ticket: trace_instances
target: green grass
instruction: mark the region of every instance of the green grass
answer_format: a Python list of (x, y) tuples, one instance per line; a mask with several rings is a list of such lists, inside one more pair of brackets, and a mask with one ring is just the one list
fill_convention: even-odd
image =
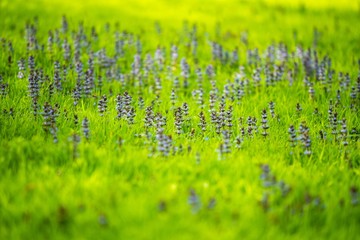
[[(0, 43), (0, 74), (7, 85), (6, 95), (0, 98), (0, 239), (244, 239), (360, 239), (360, 203), (352, 205), (351, 188), (355, 188), (360, 202), (360, 114), (360, 92), (355, 96), (355, 109), (350, 109), (351, 86), (358, 87), (360, 48), (360, 1), (290, 1), (153, 1), (109, 1), (103, 4), (96, 1), (38, 1), (2, 0), (0, 4), (0, 38), (11, 41), (14, 51)], [(74, 50), (72, 31), (78, 31), (78, 23), (83, 20), (85, 33), (90, 39), (91, 27), (95, 27), (100, 38), (90, 46), (95, 53), (104, 47), (109, 58), (115, 55), (115, 30), (131, 32), (142, 41), (141, 60), (149, 52), (153, 57), (157, 46), (166, 47), (166, 68), (158, 74), (163, 86), (153, 110), (167, 117), (165, 134), (171, 135), (175, 146), (183, 145), (183, 152), (165, 157), (156, 151), (155, 127), (150, 129), (151, 139), (146, 139), (144, 124), (145, 110), (138, 107), (139, 88), (106, 78), (106, 71), (99, 68), (95, 61), (95, 75), (103, 75), (103, 87), (93, 89), (91, 98), (82, 98), (77, 106), (73, 105), (72, 91), (76, 83), (76, 69), (69, 70), (62, 91), (49, 96), (49, 83), (53, 80), (55, 59), (64, 64), (62, 48), (55, 47), (52, 57), (46, 50), (48, 31), (61, 28), (61, 17), (65, 14), (69, 22), (69, 32), (60, 38), (66, 37)], [(327, 94), (322, 83), (311, 77), (310, 81), (314, 84), (315, 98), (311, 99), (303, 81), (305, 73), (299, 58), (299, 73), (290, 87), (286, 71), (281, 81), (270, 87), (265, 86), (265, 75), (262, 70), (260, 88), (245, 88), (245, 95), (241, 101), (226, 100), (226, 107), (233, 106), (233, 122), (230, 153), (218, 158), (218, 146), (224, 142), (222, 134), (216, 134), (214, 125), (210, 122), (209, 101), (210, 83), (205, 74), (206, 67), (211, 63), (216, 70), (216, 84), (220, 96), (228, 80), (234, 81), (238, 68), (212, 60), (210, 41), (219, 42), (227, 52), (239, 48), (239, 65), (244, 65), (247, 77), (251, 82), (254, 66), (247, 65), (246, 50), (257, 48), (262, 56), (270, 44), (285, 43), (290, 54), (300, 45), (305, 49), (314, 47), (314, 28), (319, 34), (316, 48), (320, 62), (324, 56), (330, 56), (335, 73)], [(59, 115), (56, 120), (58, 143), (53, 143), (52, 136), (43, 129), (43, 118), (41, 114), (34, 116), (28, 89), (29, 70), (24, 71), (26, 78), (18, 79), (17, 61), (21, 58), (28, 60), (29, 55), (35, 56), (35, 65), (51, 78), (41, 86), (38, 101), (41, 113), (46, 101), (52, 106), (59, 104)], [(180, 49), (177, 64), (171, 67), (173, 76), (178, 76), (182, 84), (180, 61), (185, 56), (191, 70), (189, 89), (180, 88), (177, 92), (176, 108), (188, 102), (190, 112), (182, 127), (182, 134), (177, 135), (170, 101), (173, 79), (166, 69), (170, 61), (170, 48), (173, 43)], [(349, 145), (344, 147), (341, 140), (335, 141), (329, 128), (328, 113), (330, 98), (336, 103), (337, 89), (341, 89), (339, 104), (334, 109), (338, 114), (338, 120), (346, 119)], [(312, 155), (305, 156), (301, 144), (292, 149), (289, 142), (288, 128), (292, 123), (297, 130), (303, 120), (309, 128)], [(134, 125), (123, 119), (116, 119), (115, 97), (127, 90), (132, 97), (136, 113)], [(202, 68), (204, 77), (203, 86), (207, 129), (204, 133), (198, 128), (200, 108), (190, 93), (197, 87), (195, 70), (198, 66)], [(25, 28), (26, 22), (33, 23), (36, 15), (37, 41), (45, 46), (45, 51), (35, 50), (26, 53)], [(246, 120), (248, 116), (256, 117), (259, 130), (253, 137), (245, 136), (239, 150), (235, 145), (235, 139), (241, 132), (241, 127), (247, 128)], [(126, 53), (115, 62), (123, 74), (129, 74), (136, 50), (135, 46), (125, 46)], [(141, 90), (146, 108), (156, 99), (154, 74), (150, 74)], [(195, 59), (187, 47), (193, 23), (197, 25), (198, 52)], [(275, 186), (263, 187), (261, 164), (268, 164), (276, 182)], [(268, 138), (261, 136), (261, 111), (266, 108), (268, 115)], [(97, 104), (103, 93), (109, 98), (105, 116), (99, 116)], [(201, 202), (200, 210), (194, 212), (188, 201), (192, 188)], [(85, 116), (90, 120), (90, 141), (85, 139), (80, 125)], [(350, 73), (350, 87), (340, 88), (338, 72)], [(279, 119), (270, 117), (268, 106), (270, 101), (275, 102), (275, 111)], [(84, 47), (80, 57), (86, 71), (89, 56)], [(281, 180), (291, 189), (284, 197), (278, 186)], [(81, 139), (74, 156), (73, 134), (79, 135)], [(285, 63), (285, 71), (294, 68), (292, 59)], [(269, 196), (267, 209), (261, 202), (265, 193)], [(319, 130), (327, 132), (327, 140), (320, 140)], [(247, 32), (249, 45), (242, 43), (241, 38)], [(210, 199), (216, 199), (215, 208), (208, 209)], [(296, 111), (297, 102), (303, 107), (300, 115)], [(161, 26), (161, 34), (156, 33), (155, 22)], [(74, 114), (78, 114), (79, 124), (74, 125)], [(106, 32), (105, 23), (110, 23), (110, 30)], [(318, 115), (313, 114), (315, 107), (320, 111)], [(349, 134), (354, 127), (358, 134)], [(240, 124), (239, 117), (244, 118), (244, 124)], [(14, 112), (12, 117), (9, 113), (10, 107)], [(9, 55), (13, 63), (8, 64)]]

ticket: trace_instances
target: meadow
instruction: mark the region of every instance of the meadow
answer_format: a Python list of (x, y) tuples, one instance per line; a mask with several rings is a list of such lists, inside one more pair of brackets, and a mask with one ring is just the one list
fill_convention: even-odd
[(0, 0), (0, 239), (360, 239), (360, 27), (360, 1), (277, 1), (273, 0), (241, 1), (232, 0), (186, 1), (94, 1)]

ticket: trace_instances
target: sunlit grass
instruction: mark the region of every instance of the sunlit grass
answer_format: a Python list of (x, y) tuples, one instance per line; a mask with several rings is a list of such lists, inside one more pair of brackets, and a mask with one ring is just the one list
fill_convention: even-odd
[[(360, 208), (352, 202), (351, 188), (360, 188), (360, 143), (355, 134), (346, 147), (333, 139), (328, 119), (329, 101), (338, 99), (336, 90), (340, 89), (340, 103), (336, 108), (339, 122), (346, 117), (348, 132), (353, 128), (360, 130), (359, 110), (350, 109), (352, 87), (357, 87), (358, 63), (360, 56), (360, 12), (359, 1), (300, 1), (271, 0), (261, 1), (154, 1), (101, 1), (39, 0), (30, 1), (14, 0), (1, 0), (0, 5), (0, 38), (5, 39), (0, 47), (0, 74), (10, 89), (0, 101), (0, 239), (260, 239), (357, 239), (359, 234)], [(145, 110), (138, 106), (139, 83), (123, 85), (117, 80), (107, 79), (106, 72), (95, 63), (96, 83), (101, 72), (104, 81), (101, 89), (96, 87), (89, 98), (82, 98), (74, 108), (72, 92), (76, 82), (76, 70), (70, 69), (62, 92), (55, 92), (50, 100), (49, 86), (42, 85), (38, 102), (41, 109), (48, 100), (53, 107), (57, 102), (61, 108), (57, 119), (58, 143), (53, 143), (52, 136), (44, 131), (42, 115), (33, 116), (28, 88), (28, 68), (24, 79), (18, 79), (17, 60), (34, 55), (36, 66), (42, 68), (52, 82), (54, 75), (54, 59), (64, 64), (62, 47), (56, 47), (52, 56), (47, 51), (48, 30), (61, 29), (61, 19), (64, 14), (69, 21), (69, 33), (61, 35), (61, 42), (65, 36), (74, 50), (73, 31), (78, 31), (79, 22), (83, 22), (85, 34), (90, 38), (91, 28), (95, 28), (100, 38), (90, 46), (96, 52), (105, 47), (107, 56), (115, 56), (115, 31), (131, 33), (142, 42), (141, 60), (149, 53), (153, 57), (158, 46), (166, 48), (166, 67), (158, 74), (162, 81), (162, 87), (155, 110), (168, 118), (164, 134), (171, 135), (175, 146), (183, 145), (183, 152), (165, 157), (157, 151), (156, 131), (151, 127), (152, 138), (146, 139), (144, 127)], [(205, 73), (206, 67), (211, 64), (215, 67), (217, 85), (220, 97), (228, 80), (233, 82), (239, 69), (212, 59), (211, 41), (219, 42), (228, 52), (239, 47), (239, 65), (244, 65), (247, 76), (252, 82), (254, 66), (248, 66), (247, 50), (258, 49), (261, 54), (272, 44), (285, 43), (290, 54), (295, 53), (298, 47), (317, 49), (321, 61), (325, 55), (330, 57), (336, 73), (327, 94), (321, 82), (311, 77), (316, 98), (310, 98), (308, 87), (304, 87), (304, 64), (297, 58), (301, 71), (290, 87), (288, 72), (272, 87), (265, 87), (265, 72), (261, 73), (261, 87), (245, 89), (246, 94), (241, 101), (226, 100), (226, 106), (233, 106), (233, 131), (231, 153), (218, 157), (219, 146), (224, 140), (210, 121), (209, 102), (210, 83)], [(187, 102), (190, 108), (189, 116), (185, 118), (181, 134), (177, 136), (170, 94), (174, 86), (174, 76), (179, 76), (182, 84), (180, 61), (185, 56), (191, 68), (190, 89), (177, 91), (176, 108)], [(294, 149), (290, 148), (288, 129), (291, 124), (298, 129), (301, 121), (306, 121), (310, 131), (312, 153), (306, 157), (300, 143)], [(116, 119), (116, 94), (130, 92), (136, 112), (135, 124), (131, 125), (124, 119)], [(195, 70), (199, 66), (204, 74), (204, 93), (207, 130), (203, 133), (198, 125), (201, 109), (190, 93), (197, 87)], [(37, 38), (46, 50), (26, 52), (25, 32), (26, 22), (33, 23), (37, 19)], [(122, 74), (130, 74), (137, 47), (126, 45), (126, 54), (115, 61)], [(259, 131), (253, 138), (246, 135), (239, 149), (234, 138), (241, 134), (241, 126), (247, 128), (247, 116), (257, 117)], [(269, 137), (261, 136), (261, 111), (268, 108), (269, 101), (274, 101), (277, 118), (271, 118), (268, 110)], [(142, 95), (146, 107), (156, 100), (154, 74), (151, 73)], [(269, 164), (271, 176), (276, 178), (276, 186), (266, 188), (260, 178), (263, 164)], [(197, 25), (198, 52), (195, 58), (189, 49), (190, 30)], [(108, 109), (102, 118), (98, 111), (98, 101), (104, 93), (108, 99)], [(179, 46), (179, 57), (176, 65), (170, 65), (170, 49), (173, 44)], [(90, 120), (90, 139), (86, 140), (82, 132), (81, 121), (86, 117)], [(339, 71), (350, 74), (349, 87), (341, 87), (338, 77)], [(192, 189), (202, 205), (196, 209), (188, 202)], [(88, 53), (85, 47), (80, 58), (87, 70)], [(281, 180), (290, 188), (285, 197), (279, 186)], [(74, 134), (78, 134), (81, 139), (74, 152)], [(319, 130), (327, 131), (327, 140), (321, 140)], [(286, 71), (293, 68), (293, 61), (285, 62)], [(8, 50), (7, 40), (12, 42), (14, 53)], [(74, 125), (74, 113), (78, 115), (79, 125)], [(264, 202), (265, 194), (269, 194), (269, 207)], [(297, 102), (301, 104), (302, 112), (296, 113)], [(216, 202), (215, 207), (209, 207), (214, 198)], [(13, 117), (9, 113), (10, 107), (14, 109)], [(315, 108), (319, 110), (319, 115), (313, 114)]]

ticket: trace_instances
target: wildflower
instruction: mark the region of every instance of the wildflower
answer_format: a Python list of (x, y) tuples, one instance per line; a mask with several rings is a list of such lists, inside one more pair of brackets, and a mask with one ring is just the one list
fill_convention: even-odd
[(182, 76), (184, 80), (183, 85), (184, 89), (187, 89), (189, 87), (188, 78), (189, 80), (190, 71), (190, 67), (185, 58), (182, 58), (181, 63), (181, 76)]
[(301, 135), (300, 134), (300, 139), (304, 149), (304, 155), (311, 155), (311, 140), (309, 134), (309, 128), (307, 127), (305, 122), (302, 122), (300, 125), (299, 131)]
[(257, 133), (258, 133), (258, 130), (257, 121), (256, 117), (253, 117), (251, 123), (252, 121), (252, 127), (254, 132)]
[(219, 128), (223, 128), (225, 126), (226, 110), (226, 105), (225, 98), (226, 97), (222, 96), (219, 108), (218, 122)]
[(159, 99), (160, 95), (162, 89), (162, 85), (160, 77), (155, 77), (155, 93)]
[(209, 80), (214, 80), (215, 74), (214, 69), (212, 65), (208, 65), (208, 67), (206, 69), (206, 74)]
[(131, 66), (132, 68), (132, 74), (135, 79), (138, 79), (140, 75), (141, 63), (141, 58), (139, 54), (135, 54), (134, 56), (134, 60)]
[(74, 114), (74, 124), (75, 128), (78, 126), (79, 122), (78, 115), (76, 114)]
[(223, 94), (226, 99), (233, 99), (232, 93), (230, 89), (231, 85), (232, 84), (228, 83), (224, 85), (224, 87)]
[(164, 146), (163, 155), (163, 156), (167, 157), (168, 155), (169, 157), (170, 151), (172, 148), (173, 143), (172, 138), (172, 136), (170, 135), (164, 135), (163, 142), (163, 148)]
[(51, 114), (51, 107), (49, 103), (45, 103), (43, 109), (42, 116), (43, 114), (43, 130), (44, 128), (45, 132), (49, 132), (51, 130), (49, 130), (51, 126), (51, 120), (50, 122)]
[(260, 68), (256, 68), (253, 72), (253, 76), (254, 86), (255, 88), (259, 88), (261, 83), (259, 82), (261, 82), (261, 78), (260, 73), (261, 72)]
[(17, 62), (19, 71), (17, 75), (18, 78), (20, 79), (24, 78), (25, 64), (25, 60), (22, 58)]
[(235, 48), (232, 52), (232, 56), (231, 65), (234, 67), (238, 66), (239, 60), (239, 52), (237, 47), (235, 47)]
[(282, 65), (279, 65), (275, 66), (275, 81), (279, 82), (279, 80), (280, 82), (284, 73), (284, 67)]
[(222, 120), (220, 116), (220, 114), (218, 114), (214, 111), (212, 111), (211, 114), (212, 114), (211, 117), (213, 120), (216, 127), (216, 133), (219, 134), (221, 133), (222, 125)]
[(245, 95), (244, 86), (244, 82), (242, 81), (238, 83), (236, 83), (235, 88), (235, 97), (238, 102), (240, 102), (244, 96)]
[(39, 97), (39, 93), (40, 89), (39, 82), (35, 72), (31, 72), (29, 75), (28, 82), (29, 80), (28, 90), (29, 88), (30, 97), (34, 99)]
[(68, 70), (66, 65), (63, 65), (62, 68), (62, 78), (63, 82), (66, 82), (67, 76), (67, 74)]
[(123, 57), (124, 53), (124, 44), (125, 44), (123, 39), (119, 39), (118, 35), (116, 38), (115, 45), (115, 54), (116, 58)]
[(250, 137), (254, 136), (253, 135), (253, 130), (254, 132), (253, 125), (253, 119), (250, 115), (247, 119), (247, 126), (248, 124), (247, 132)]
[(341, 124), (341, 129), (340, 131), (342, 140), (342, 144), (345, 146), (349, 145), (348, 144), (347, 138), (348, 132), (347, 127), (346, 120), (347, 119), (343, 118)]
[(53, 50), (53, 42), (54, 44), (53, 38), (53, 34), (51, 30), (48, 32), (48, 34), (47, 49), (49, 54), (51, 55), (49, 56), (52, 56)]
[(80, 92), (82, 89), (81, 87), (84, 76), (83, 75), (83, 65), (81, 61), (77, 61), (75, 66), (76, 66), (75, 70), (76, 70), (77, 77), (76, 82), (79, 87), (81, 88), (79, 88)]
[(269, 107), (270, 113), (273, 119), (275, 116), (275, 103), (272, 101), (269, 102)]
[(74, 102), (73, 103), (74, 106), (77, 106), (79, 101), (81, 98), (81, 86), (80, 86), (77, 84), (73, 90), (73, 93), (72, 94)]
[(246, 133), (245, 129), (243, 126), (240, 130), (241, 134), (241, 137), (244, 138)]
[(30, 55), (28, 59), (28, 68), (29, 66), (30, 73), (34, 73), (35, 69), (35, 59), (33, 55)]
[(294, 126), (292, 125), (291, 124), (288, 130), (288, 131), (290, 138), (290, 145), (293, 149), (296, 145), (296, 141), (297, 141), (296, 135), (296, 131)]
[(206, 130), (206, 122), (205, 115), (203, 111), (201, 111), (199, 115), (199, 117), (200, 121), (198, 126), (199, 126), (204, 133)]
[(216, 94), (212, 91), (210, 94), (210, 102), (209, 106), (210, 110), (213, 110), (215, 108), (216, 100)]
[(158, 112), (155, 118), (156, 126), (156, 132), (157, 148), (160, 153), (164, 156), (167, 150), (166, 147), (168, 139), (166, 138), (168, 138), (164, 133), (164, 128), (163, 128), (166, 124), (166, 118), (164, 117), (159, 113)]
[(230, 135), (231, 135), (232, 131), (233, 124), (232, 121), (233, 116), (232, 115), (233, 111), (233, 107), (231, 106), (229, 106), (228, 110), (226, 112), (225, 118), (227, 130), (228, 130)]
[(74, 60), (77, 64), (80, 60), (81, 50), (81, 35), (78, 33), (75, 38), (74, 41)]
[(177, 61), (178, 57), (178, 49), (176, 45), (172, 45), (171, 48), (171, 57), (172, 65), (175, 66), (176, 66)]
[(231, 152), (230, 136), (229, 132), (226, 130), (225, 130), (221, 133), (223, 133), (223, 147), (222, 149), (223, 153), (227, 154)]
[(84, 93), (85, 97), (89, 97), (91, 94), (92, 89), (94, 85), (92, 73), (90, 69), (88, 69), (85, 73), (85, 80), (83, 88), (84, 89)]
[(84, 137), (85, 135), (86, 140), (89, 140), (90, 138), (90, 136), (89, 121), (87, 117), (85, 117), (82, 122), (82, 126)]
[(331, 132), (334, 136), (334, 140), (337, 141), (338, 133), (337, 127), (338, 125), (337, 113), (335, 111), (332, 115), (331, 126), (332, 132)]
[(173, 82), (173, 87), (175, 91), (178, 91), (180, 88), (180, 82), (178, 77), (174, 77)]
[(188, 199), (188, 203), (191, 207), (192, 211), (192, 213), (196, 214), (201, 208), (201, 202), (200, 197), (196, 194), (195, 190), (191, 189), (190, 192)]
[(60, 91), (62, 90), (62, 86), (60, 72), (60, 63), (57, 61), (55, 61), (54, 64), (54, 84), (57, 90)]
[(346, 73), (343, 79), (343, 82), (340, 82), (340, 86), (341, 86), (343, 90), (347, 90), (350, 85), (350, 81), (351, 82), (349, 73)]
[(351, 138), (353, 141), (357, 141), (359, 138), (358, 130), (356, 128), (352, 128), (351, 132), (350, 130)]
[(265, 187), (269, 187), (274, 186), (276, 182), (275, 177), (271, 174), (270, 167), (268, 164), (261, 164), (260, 167), (262, 171), (260, 177), (261, 181), (262, 180), (264, 188)]
[(56, 118), (58, 117), (57, 110), (53, 108), (51, 108), (50, 115), (51, 117), (50, 122), (51, 120), (51, 125), (50, 132), (53, 137), (53, 142), (56, 143), (58, 142), (57, 133), (58, 129), (56, 125)]
[(153, 72), (154, 68), (153, 65), (154, 65), (152, 57), (150, 54), (146, 54), (144, 68), (144, 79), (148, 79), (149, 74)]
[(1, 83), (1, 80), (0, 82), (0, 94), (3, 98), (4, 97), (7, 95), (8, 89), (8, 84), (6, 83)]
[(262, 134), (264, 137), (265, 139), (268, 135), (267, 130), (269, 127), (267, 117), (266, 109), (265, 108), (262, 112), (262, 118), (261, 122), (263, 131)]
[(315, 97), (315, 91), (312, 84), (309, 84), (309, 88), (308, 92), (311, 99), (314, 99)]
[(51, 107), (51, 105), (50, 104), (46, 102), (44, 105), (42, 114), (43, 118), (43, 129), (44, 129), (46, 133), (50, 133), (53, 137), (54, 144), (58, 142), (57, 135), (56, 119), (58, 115), (55, 108)]
[(122, 97), (123, 104), (123, 108), (122, 115), (127, 117), (127, 119), (129, 123), (133, 122), (133, 119), (135, 115), (135, 111), (133, 107), (132, 106), (132, 98), (129, 94), (128, 92), (124, 92), (123, 99)]
[(69, 62), (71, 57), (71, 49), (70, 45), (67, 40), (66, 38), (65, 38), (62, 45), (63, 51), (63, 57), (66, 62)]
[(204, 101), (203, 96), (204, 92), (203, 94), (203, 89), (198, 89), (200, 90), (197, 90), (198, 97), (197, 99), (197, 103), (200, 107), (202, 110), (204, 107)]
[(135, 110), (135, 108), (133, 107), (129, 107), (131, 108), (127, 111), (127, 115), (126, 115), (128, 123), (130, 124), (134, 124), (134, 119), (136, 115)]
[(145, 109), (145, 113), (144, 124), (146, 129), (147, 129), (153, 126), (155, 120), (154, 117), (153, 108), (150, 106)]
[(117, 117), (119, 119), (123, 116), (124, 112), (126, 115), (125, 109), (124, 111), (124, 107), (123, 98), (121, 94), (118, 94), (115, 100), (116, 101), (116, 105)]
[(350, 100), (351, 98), (350, 103), (350, 107), (351, 109), (355, 109), (356, 107), (356, 99), (358, 94), (356, 90), (355, 86), (353, 86), (351, 87)]
[(107, 105), (107, 99), (106, 95), (103, 95), (100, 99), (98, 103), (98, 110), (100, 114), (100, 116), (104, 116), (105, 111), (106, 113)]
[(177, 130), (176, 131), (177, 134), (180, 135), (182, 131), (183, 117), (182, 118), (183, 112), (182, 107), (181, 109), (180, 107), (175, 110), (175, 126)]
[(176, 100), (176, 96), (175, 91), (176, 90), (172, 89), (170, 97), (170, 99), (172, 107), (173, 109), (175, 106)]
[(34, 115), (38, 114), (37, 113), (38, 107), (37, 101), (39, 96), (40, 89), (39, 80), (37, 77), (35, 72), (33, 71), (31, 72), (30, 72), (28, 80), (29, 80), (29, 84), (28, 87), (30, 96), (32, 100), (32, 103)]
[(189, 107), (187, 103), (185, 103), (187, 102), (183, 103), (182, 108), (181, 108), (184, 115), (184, 116), (188, 116), (189, 114)]
[(154, 57), (158, 67), (160, 71), (162, 71), (164, 66), (164, 58), (162, 49), (159, 47), (158, 47), (155, 53), (155, 56)]
[(197, 68), (195, 71), (197, 77), (196, 80), (198, 87), (198, 89), (202, 89), (203, 87), (202, 82), (203, 84), (203, 77), (201, 68)]

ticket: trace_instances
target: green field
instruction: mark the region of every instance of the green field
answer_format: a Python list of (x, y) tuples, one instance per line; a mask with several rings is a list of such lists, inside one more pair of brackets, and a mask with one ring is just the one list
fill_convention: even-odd
[(0, 0), (0, 239), (352, 239), (360, 238), (360, 1), (296, 1), (274, 0), (252, 1), (189, 1), (120, 1), (112, 0), (102, 3), (95, 1)]

